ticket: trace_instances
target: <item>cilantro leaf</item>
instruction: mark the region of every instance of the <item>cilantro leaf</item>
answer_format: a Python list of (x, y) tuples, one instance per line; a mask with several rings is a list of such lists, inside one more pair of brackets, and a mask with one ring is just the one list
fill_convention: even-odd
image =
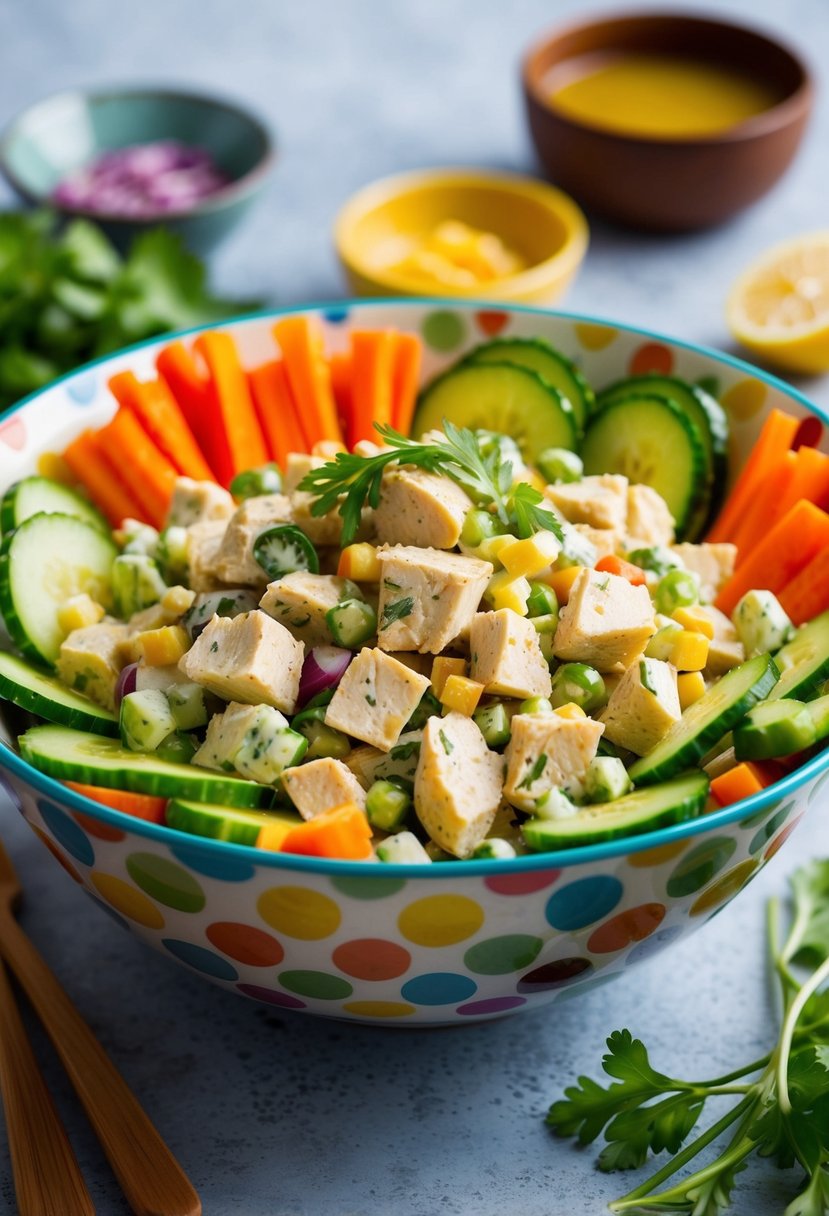
[(559, 542), (563, 544), (564, 536), (560, 520), (549, 508), (543, 508), (539, 505), (545, 501), (542, 494), (527, 482), (521, 482), (515, 486), (509, 501), (509, 512), (520, 538), (527, 538), (539, 531), (550, 531), (555, 535)]
[(408, 616), (414, 611), (414, 601), (413, 597), (409, 596), (385, 605), (382, 614), (381, 626), (387, 626)]
[(829, 861), (813, 861), (796, 871), (791, 881), (797, 936), (790, 944), (788, 955), (793, 961), (816, 968), (829, 957)]

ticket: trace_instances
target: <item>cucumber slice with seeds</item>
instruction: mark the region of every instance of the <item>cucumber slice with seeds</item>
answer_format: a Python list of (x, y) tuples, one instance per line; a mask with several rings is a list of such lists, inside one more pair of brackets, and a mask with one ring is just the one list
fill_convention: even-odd
[(34, 475), (16, 482), (7, 489), (0, 503), (0, 530), (4, 536), (33, 515), (41, 513), (58, 513), (73, 516), (108, 534), (109, 530), (108, 522), (96, 508), (76, 491), (46, 477)]
[(509, 435), (518, 443), (525, 460), (532, 464), (544, 449), (551, 447), (576, 449), (578, 431), (574, 410), (562, 394), (534, 371), (508, 363), (475, 364), (463, 363), (449, 370), (429, 385), (421, 397), (414, 420), (413, 435), (418, 437), (428, 430), (440, 429), (445, 418), (461, 428), (494, 430)]
[(118, 719), (114, 714), (68, 688), (56, 678), (12, 654), (0, 651), (0, 695), (19, 707), (36, 714), (48, 721), (117, 738), (119, 731)]
[(828, 610), (800, 628), (792, 639), (781, 647), (774, 655), (774, 663), (780, 673), (780, 679), (770, 695), (771, 699), (788, 698), (807, 700), (816, 695), (829, 673), (829, 612)]
[(595, 395), (582, 374), (574, 364), (545, 340), (540, 338), (503, 338), (490, 341), (474, 349), (462, 362), (476, 364), (509, 363), (534, 371), (568, 400), (573, 410), (578, 428), (582, 430), (589, 415), (595, 407)]

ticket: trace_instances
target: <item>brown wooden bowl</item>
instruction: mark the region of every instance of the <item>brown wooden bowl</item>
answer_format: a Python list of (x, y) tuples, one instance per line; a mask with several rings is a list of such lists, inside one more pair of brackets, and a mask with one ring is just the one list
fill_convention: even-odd
[[(691, 230), (719, 223), (759, 199), (779, 180), (796, 153), (812, 107), (814, 90), (809, 70), (796, 53), (765, 34), (722, 20), (678, 14), (644, 13), (576, 22), (542, 39), (531, 48), (523, 61), (522, 80), (530, 128), (538, 156), (550, 178), (591, 210), (633, 227), (657, 231)], [(672, 54), (742, 70), (771, 84), (781, 99), (772, 107), (724, 131), (700, 137), (631, 136), (579, 122), (557, 110), (548, 93), (551, 68), (579, 55), (621, 51)]]

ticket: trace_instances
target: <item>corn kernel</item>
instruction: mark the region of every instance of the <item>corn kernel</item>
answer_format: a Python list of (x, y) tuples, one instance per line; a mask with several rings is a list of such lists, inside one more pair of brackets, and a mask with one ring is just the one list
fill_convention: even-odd
[(368, 543), (363, 542), (350, 545), (343, 549), (340, 555), (338, 570), (338, 575), (359, 582), (379, 582), (381, 575), (381, 569), (376, 547)]
[(680, 706), (682, 712), (699, 699), (705, 693), (705, 682), (701, 672), (697, 671), (683, 672), (677, 676), (677, 688)]
[(584, 567), (576, 565), (558, 571), (554, 571), (542, 580), (554, 590), (560, 605), (565, 604), (569, 601), (570, 594), (573, 584)]
[(505, 608), (509, 608), (521, 616), (528, 616), (527, 601), (531, 593), (530, 582), (524, 577), (513, 578), (507, 571), (502, 570), (492, 576), (485, 593), (485, 598), (495, 611)]
[(105, 615), (105, 609), (85, 592), (71, 597), (61, 607), (58, 612), (58, 622), (62, 630), (68, 634), (77, 629), (84, 628), (99, 623)]
[(483, 560), (489, 561), (496, 566), (501, 565), (499, 552), (517, 542), (516, 538), (511, 535), (497, 535), (492, 537), (485, 538), (475, 549), (475, 555)]
[(675, 610), (672, 619), (681, 625), (683, 629), (704, 634), (710, 640), (714, 638), (714, 626), (711, 620), (695, 607), (681, 607)]
[(190, 647), (190, 640), (186, 630), (180, 625), (168, 625), (160, 628), (143, 632), (137, 635), (136, 641), (143, 660), (149, 666), (166, 666), (178, 663)]
[(673, 642), (670, 653), (670, 662), (681, 672), (692, 672), (701, 671), (708, 661), (709, 639), (701, 632), (682, 629), (677, 634)]
[(177, 585), (169, 588), (162, 597), (161, 606), (165, 613), (174, 617), (182, 616), (192, 605), (195, 599), (195, 592), (183, 586)]
[(445, 712), (455, 711), (470, 717), (477, 707), (486, 686), (461, 675), (450, 674), (445, 681), (440, 699)]
[(439, 656), (434, 659), (431, 674), (432, 692), (440, 699), (447, 680), (451, 675), (465, 676), (467, 664), (463, 658), (454, 658)]
[(531, 537), (516, 541), (500, 550), (499, 559), (507, 571), (514, 577), (523, 576), (532, 578), (547, 569), (560, 553), (560, 545), (553, 532), (539, 532)]
[(574, 702), (570, 702), (554, 709), (554, 713), (564, 718), (573, 720), (587, 717), (585, 710), (580, 706)]

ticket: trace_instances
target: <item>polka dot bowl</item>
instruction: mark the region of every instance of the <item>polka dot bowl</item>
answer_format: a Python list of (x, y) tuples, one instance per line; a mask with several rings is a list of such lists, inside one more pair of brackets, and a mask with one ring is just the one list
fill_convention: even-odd
[[(169, 957), (227, 989), (271, 1005), (317, 1015), (388, 1025), (465, 1024), (573, 997), (666, 949), (723, 909), (780, 848), (804, 814), (829, 795), (829, 753), (816, 758), (777, 785), (733, 807), (644, 836), (564, 852), (497, 862), (448, 862), (425, 867), (338, 862), (269, 853), (186, 835), (110, 811), (31, 769), (14, 751), (15, 713), (6, 705), (0, 752), (2, 775), (35, 833), (82, 890), (126, 928)], [(740, 467), (768, 409), (778, 405), (802, 418), (802, 437), (826, 449), (825, 418), (799, 394), (769, 376), (726, 356), (617, 324), (522, 308), (411, 301), (346, 303), (318, 309), (333, 349), (345, 344), (349, 328), (391, 325), (421, 333), (426, 347), (425, 376), (438, 372), (471, 345), (493, 335), (544, 336), (576, 361), (596, 386), (631, 371), (672, 371), (719, 394), (732, 422), (732, 468)], [(82, 427), (103, 423), (114, 409), (105, 382), (117, 370), (151, 375), (157, 343), (149, 343), (84, 368), (30, 399), (0, 420), (0, 487), (37, 468), (42, 452), (61, 449)], [(244, 358), (252, 364), (270, 357), (272, 314), (232, 322)]]

